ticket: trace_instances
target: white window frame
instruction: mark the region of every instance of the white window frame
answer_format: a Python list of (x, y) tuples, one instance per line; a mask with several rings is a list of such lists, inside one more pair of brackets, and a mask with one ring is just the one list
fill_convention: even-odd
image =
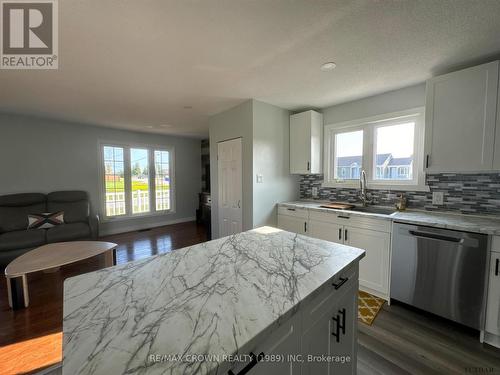
[[(367, 178), (367, 188), (372, 189), (388, 190), (411, 191), (430, 191), (429, 187), (425, 185), (424, 160), (424, 106), (412, 109), (380, 115), (370, 117), (346, 122), (325, 125), (324, 132), (324, 178), (323, 187), (344, 188), (359, 188), (359, 180), (343, 180), (334, 178), (333, 161), (333, 156), (335, 152), (335, 135), (341, 133), (363, 130), (363, 144), (362, 167), (365, 171)], [(376, 128), (399, 124), (406, 120), (415, 122), (413, 170), (413, 180), (376, 180), (374, 174), (376, 174), (375, 157), (374, 159), (376, 140)]]
[[(176, 212), (175, 175), (175, 147), (171, 146), (134, 143), (127, 143), (116, 141), (102, 140), (98, 142), (98, 150), (99, 160), (98, 160), (100, 204), (99, 209), (101, 221), (105, 222), (129, 220), (131, 219), (172, 214)], [(124, 149), (124, 171), (125, 201), (126, 211), (125, 215), (109, 216), (106, 215), (106, 191), (104, 161), (104, 146), (116, 147), (120, 147)], [(134, 148), (143, 149), (148, 150), (150, 197), (150, 211), (145, 213), (132, 213), (131, 200), (131, 180), (130, 149)], [(170, 157), (169, 164), (170, 206), (168, 210), (156, 211), (156, 182), (155, 184), (156, 170), (154, 160), (154, 151), (168, 151)]]

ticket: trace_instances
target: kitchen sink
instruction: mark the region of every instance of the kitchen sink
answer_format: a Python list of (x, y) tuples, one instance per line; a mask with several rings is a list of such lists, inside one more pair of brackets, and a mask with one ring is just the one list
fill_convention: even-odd
[(366, 206), (366, 207), (359, 206), (361, 207), (355, 207), (345, 211), (351, 211), (369, 213), (385, 215), (390, 215), (397, 211), (396, 210), (392, 208), (388, 207)]

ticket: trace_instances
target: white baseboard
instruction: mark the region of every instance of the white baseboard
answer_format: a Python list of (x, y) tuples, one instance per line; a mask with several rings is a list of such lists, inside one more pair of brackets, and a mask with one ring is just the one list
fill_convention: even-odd
[[(196, 220), (196, 217), (192, 216), (194, 217), (189, 217), (176, 219), (164, 220), (157, 221), (153, 223), (144, 223), (128, 224), (124, 221), (112, 223), (118, 227), (109, 229), (100, 228), (99, 234), (101, 237), (111, 235), (129, 232), (153, 228), (185, 222), (194, 221)], [(108, 226), (111, 223), (105, 223), (104, 225)]]

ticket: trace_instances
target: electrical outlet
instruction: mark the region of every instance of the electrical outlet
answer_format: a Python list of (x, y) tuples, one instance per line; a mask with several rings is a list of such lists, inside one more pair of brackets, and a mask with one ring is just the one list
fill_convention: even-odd
[(317, 198), (318, 196), (318, 188), (316, 187), (312, 187), (312, 196), (313, 198)]
[(257, 174), (256, 178), (256, 182), (259, 183), (263, 183), (263, 175), (261, 174)]
[(433, 192), (432, 197), (432, 204), (437, 205), (443, 205), (444, 203), (444, 192)]

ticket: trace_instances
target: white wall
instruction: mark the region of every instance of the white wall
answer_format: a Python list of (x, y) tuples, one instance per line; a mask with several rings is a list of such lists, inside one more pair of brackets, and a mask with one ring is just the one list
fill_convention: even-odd
[(425, 83), (396, 90), (358, 100), (329, 107), (322, 109), (323, 116), (325, 125), (332, 124), (369, 117), (382, 114), (400, 111), (413, 108), (420, 107), (425, 105)]
[[(277, 226), (276, 202), (297, 200), (299, 195), (299, 176), (290, 174), (289, 163), (289, 121), (290, 111), (265, 103), (253, 100), (253, 226), (257, 227), (265, 225)], [(256, 174), (262, 174), (264, 183), (256, 183)]]
[[(212, 214), (212, 235), (214, 239), (219, 236), (218, 219), (218, 185), (217, 162), (217, 142), (235, 138), (241, 137), (243, 145), (243, 231), (262, 225), (276, 225), (275, 205), (279, 202), (297, 199), (299, 190), (298, 177), (289, 174), (289, 111), (269, 104), (251, 99), (236, 107), (211, 117), (209, 121), (211, 174)], [(256, 173), (262, 173), (264, 183), (256, 183)]]
[(209, 120), (210, 162), (212, 208), (211, 212), (212, 222), (212, 238), (219, 238), (218, 213), (218, 183), (217, 152), (218, 142), (241, 137), (242, 141), (242, 185), (243, 189), (242, 204), (243, 219), (242, 226), (244, 231), (253, 228), (253, 206), (252, 186), (253, 152), (252, 148), (253, 126), (252, 100), (248, 100), (240, 105), (213, 116)]
[(93, 211), (96, 212), (100, 206), (99, 181), (99, 162), (98, 144), (100, 140), (169, 146), (175, 147), (176, 197), (176, 212), (164, 215), (104, 223), (100, 226), (102, 234), (114, 233), (194, 219), (198, 201), (197, 193), (201, 190), (200, 140), (117, 130), (106, 128), (32, 117), (7, 114), (0, 114), (0, 195), (5, 194), (27, 192), (41, 192), (45, 193), (58, 190), (83, 190), (89, 193)]

